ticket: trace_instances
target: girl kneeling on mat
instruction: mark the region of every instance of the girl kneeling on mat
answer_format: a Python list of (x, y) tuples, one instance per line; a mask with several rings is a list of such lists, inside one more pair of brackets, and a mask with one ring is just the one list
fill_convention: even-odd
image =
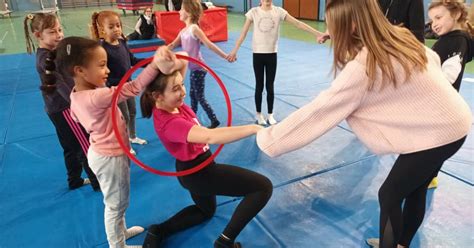
[[(234, 166), (212, 162), (207, 166), (194, 174), (178, 177), (180, 184), (189, 191), (195, 204), (185, 208), (163, 223), (150, 226), (143, 247), (148, 248), (160, 247), (163, 240), (172, 234), (202, 223), (213, 216), (216, 210), (216, 195), (223, 195), (243, 198), (223, 232), (214, 242), (214, 247), (241, 247), (240, 243), (234, 241), (241, 231), (257, 214), (267, 203), (272, 194), (272, 183), (267, 177), (249, 170)], [(250, 125), (209, 129), (200, 125), (194, 112), (183, 102), (186, 95), (183, 79), (185, 68), (167, 75), (160, 74), (145, 90), (140, 100), (141, 108), (144, 117), (148, 118), (153, 117), (155, 130), (164, 146), (176, 160), (176, 171), (182, 171), (197, 166), (211, 156), (208, 144), (226, 144), (253, 135), (263, 127), (256, 125)]]

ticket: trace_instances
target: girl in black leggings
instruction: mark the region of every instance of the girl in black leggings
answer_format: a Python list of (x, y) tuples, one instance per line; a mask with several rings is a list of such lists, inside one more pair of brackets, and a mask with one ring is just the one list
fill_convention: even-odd
[[(379, 191), (379, 202), (381, 210), (380, 219), (380, 247), (396, 247), (397, 244), (408, 247), (417, 230), (424, 219), (427, 188), (432, 179), (436, 176), (444, 162), (458, 151), (467, 137), (465, 137), (446, 145), (422, 151), (400, 155), (397, 159), (387, 178), (382, 185)], [(403, 200), (405, 200), (403, 207), (401, 207)]]
[[(400, 154), (386, 180), (379, 191), (380, 211), (380, 247), (384, 248), (407, 247), (423, 220), (427, 185), (445, 161), (459, 149), (472, 126), (472, 112), (466, 102), (452, 87), (441, 69), (438, 55), (418, 41), (409, 30), (390, 24), (382, 13), (377, 0), (330, 0), (326, 6), (326, 22), (334, 51), (333, 70), (335, 77), (328, 88), (323, 91), (312, 101), (291, 114), (279, 123), (257, 133), (257, 144), (263, 152), (274, 157), (300, 148), (314, 141), (338, 125), (341, 121), (346, 120), (357, 138), (375, 154)], [(378, 246), (379, 241), (367, 240), (370, 245)]]
[[(214, 242), (215, 248), (241, 247), (240, 243), (234, 241), (241, 231), (258, 213), (267, 203), (272, 193), (272, 182), (264, 176), (249, 170), (234, 166), (216, 163), (213, 161), (205, 168), (191, 175), (178, 177), (180, 184), (189, 191), (195, 204), (185, 208), (163, 223), (150, 226), (143, 247), (148, 248), (160, 247), (163, 240), (172, 234), (204, 222), (212, 217), (216, 210), (216, 195), (223, 195), (237, 197), (243, 197), (221, 235)], [(141, 108), (144, 117), (149, 118), (153, 116), (155, 130), (164, 146), (176, 159), (176, 171), (182, 171), (195, 167), (211, 156), (208, 144), (222, 144), (232, 142), (254, 134), (262, 127), (255, 125), (209, 129), (200, 126), (195, 114), (183, 101), (186, 93), (183, 82), (184, 70), (168, 75), (160, 74), (155, 81), (148, 86), (141, 98)]]
[[(253, 56), (253, 65), (256, 83), (255, 92), (256, 120), (259, 125), (273, 125), (277, 123), (273, 113), (274, 95), (274, 84), (277, 67), (277, 62), (278, 42), (281, 22), (286, 21), (297, 28), (310, 33), (314, 35), (318, 41), (322, 41), (326, 34), (320, 32), (308, 25), (298, 20), (292, 16), (284, 9), (278, 6), (274, 6), (271, 0), (260, 0), (260, 5), (251, 9), (245, 14), (246, 18), (240, 37), (237, 40), (235, 47), (228, 56), (227, 60), (231, 62), (236, 61), (236, 56), (239, 49), (246, 36), (251, 25), (253, 26), (252, 48)], [(268, 115), (266, 120), (261, 110), (263, 89), (265, 78), (265, 83), (267, 98)]]
[[(266, 96), (268, 113), (273, 117), (274, 91), (274, 83), (276, 74), (277, 66), (277, 53), (253, 53), (253, 65), (256, 82), (255, 95), (255, 101), (256, 109), (257, 113), (261, 113), (262, 97), (264, 86), (264, 79), (266, 79), (265, 85), (267, 94)], [(271, 124), (275, 124), (272, 120)]]

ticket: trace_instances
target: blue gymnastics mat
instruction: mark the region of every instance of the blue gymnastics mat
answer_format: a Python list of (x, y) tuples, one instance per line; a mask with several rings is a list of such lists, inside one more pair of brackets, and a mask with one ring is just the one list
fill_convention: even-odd
[[(360, 143), (345, 121), (316, 141), (300, 150), (272, 159), (260, 152), (253, 136), (225, 146), (217, 161), (244, 167), (268, 176), (274, 184), (274, 195), (262, 212), (247, 226), (238, 238), (244, 247), (266, 248), (283, 247), (366, 247), (364, 239), (378, 236), (379, 208), (377, 198), (378, 189), (392, 166), (395, 156), (376, 156)], [(70, 192), (67, 187), (66, 174), (62, 154), (54, 129), (43, 109), (43, 103), (38, 88), (39, 80), (36, 74), (34, 56), (22, 54), (0, 56), (0, 103), (2, 107), (0, 114), (0, 248), (19, 247), (108, 247), (104, 229), (102, 196), (86, 186)], [(474, 181), (474, 138), (470, 135), (460, 151), (445, 163), (439, 177), (439, 188), (429, 191), (425, 220), (414, 239), (411, 247), (473, 247), (474, 233), (473, 185)], [(285, 39), (281, 39), (279, 44), (278, 67), (275, 85), (275, 116), (280, 120), (307, 103), (330, 85), (332, 56), (330, 50), (325, 46)], [(192, 202), (188, 192), (181, 187), (175, 178), (156, 176), (132, 164), (131, 177), (130, 206), (127, 211), (127, 225), (147, 226), (164, 220)], [(206, 48), (201, 49), (206, 62), (223, 80), (232, 100), (233, 124), (240, 125), (254, 122), (254, 79), (251, 55), (251, 45), (249, 37), (240, 48), (237, 63), (227, 63)], [(211, 247), (214, 240), (223, 230), (240, 199), (229, 197), (218, 197), (218, 207), (215, 217), (203, 224), (174, 235), (165, 242), (164, 247)], [(141, 160), (159, 169), (174, 170), (174, 161), (154, 134), (152, 122), (137, 115), (137, 133), (150, 142), (144, 146), (134, 146)], [(226, 122), (227, 111), (223, 94), (209, 73), (206, 79), (206, 96), (222, 123)], [(466, 79), (460, 91), (473, 110), (474, 106), (474, 84)], [(232, 50), (239, 33), (230, 33), (229, 41), (217, 44), (225, 51)], [(145, 233), (126, 241), (129, 244), (142, 244)], [(200, 108), (197, 114), (205, 126), (210, 122)], [(136, 56), (145, 58), (153, 53), (143, 53)], [(465, 74), (465, 78), (474, 78), (474, 75)]]

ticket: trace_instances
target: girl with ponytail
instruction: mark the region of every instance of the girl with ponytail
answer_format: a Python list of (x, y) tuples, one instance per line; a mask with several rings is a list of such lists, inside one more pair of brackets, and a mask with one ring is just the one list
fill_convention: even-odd
[[(89, 136), (82, 126), (72, 120), (70, 113), (70, 94), (74, 84), (73, 80), (68, 74), (56, 70), (55, 61), (55, 50), (58, 44), (64, 37), (62, 29), (58, 19), (55, 15), (49, 14), (38, 13), (36, 14), (28, 14), (24, 20), (24, 27), (26, 42), (26, 47), (29, 54), (36, 52), (36, 68), (41, 80), (40, 88), (45, 105), (45, 110), (55, 128), (60, 144), (63, 149), (64, 158), (67, 171), (67, 178), (69, 189), (76, 189), (84, 185), (90, 183), (95, 191), (100, 191), (100, 187), (95, 175), (89, 167), (86, 156), (89, 146)], [(89, 177), (84, 180), (81, 176), (83, 168)], [(36, 40), (38, 48), (36, 49), (34, 40)]]
[[(272, 194), (272, 183), (268, 178), (261, 174), (239, 167), (213, 161), (203, 169), (188, 176), (179, 176), (178, 180), (183, 187), (188, 190), (194, 203), (184, 208), (164, 222), (149, 226), (147, 235), (143, 244), (143, 248), (150, 248), (161, 247), (166, 239), (177, 233), (207, 221), (213, 217), (216, 210), (216, 195), (239, 197), (243, 198), (232, 215), (231, 219), (220, 235), (216, 239), (212, 247), (217, 248), (242, 248), (241, 243), (236, 241), (237, 237), (245, 227), (260, 211), (266, 205)], [(141, 111), (144, 118), (152, 118), (155, 130), (163, 145), (176, 160), (176, 171), (182, 171), (196, 166), (207, 159), (212, 155), (208, 144), (227, 144), (253, 135), (263, 127), (256, 125), (250, 125), (216, 128), (207, 128), (202, 126), (191, 107), (183, 103), (187, 92), (184, 86), (185, 67), (170, 73), (158, 75), (146, 88), (140, 99)]]
[[(439, 38), (432, 48), (440, 57), (444, 75), (457, 91), (459, 91), (466, 63), (471, 62), (474, 51), (474, 47), (472, 37), (474, 31), (468, 20), (468, 11), (463, 2), (459, 1), (433, 1), (430, 5), (428, 11), (429, 16), (432, 21), (432, 29)], [(436, 188), (438, 185), (438, 179), (436, 175), (427, 188)]]
[(438, 41), (433, 45), (433, 49), (440, 57), (443, 71), (448, 80), (458, 92), (459, 91), (463, 74), (464, 72), (465, 64), (471, 61), (474, 52), (474, 48), (472, 45), (472, 36), (474, 35), (474, 31), (468, 20), (468, 12), (465, 4), (460, 1), (434, 1), (429, 5), (428, 14), (432, 22), (432, 29), (439, 37)]
[[(113, 11), (105, 10), (107, 11), (95, 12), (92, 16), (91, 32), (93, 39), (98, 40), (107, 53), (108, 60), (107, 63), (110, 73), (106, 85), (109, 87), (117, 86), (122, 78), (131, 67), (140, 61), (130, 51), (126, 43), (126, 39), (123, 34), (122, 29), (122, 25), (119, 14)], [(135, 98), (132, 97), (120, 103), (119, 107), (126, 121), (129, 132), (129, 142), (141, 145), (147, 144), (146, 140), (137, 137), (135, 128), (136, 106)], [(135, 154), (135, 151), (131, 148), (130, 152)]]
[[(120, 146), (116, 136), (113, 132), (113, 122), (116, 122), (119, 129), (120, 136), (125, 140), (128, 136), (124, 119), (120, 110), (116, 119), (112, 121), (112, 110), (118, 106), (112, 106), (112, 98), (118, 87), (104, 87), (110, 72), (107, 66), (107, 55), (105, 51), (97, 41), (79, 37), (68, 37), (59, 43), (57, 50), (57, 64), (70, 73), (73, 77), (75, 85), (71, 94), (71, 108), (72, 116), (86, 128), (90, 134), (91, 146), (88, 152), (88, 160), (92, 169), (97, 176), (101, 187), (104, 200), (104, 222), (109, 248), (137, 247), (124, 244), (126, 240), (144, 231), (143, 227), (135, 226), (127, 229), (125, 222), (125, 212), (129, 204), (130, 180), (130, 161)], [(118, 103), (125, 101), (129, 98), (137, 96), (160, 72), (168, 73), (173, 69), (184, 67), (183, 61), (178, 61), (172, 52), (166, 47), (160, 47), (152, 62), (140, 73), (136, 79), (126, 83), (119, 93)]]

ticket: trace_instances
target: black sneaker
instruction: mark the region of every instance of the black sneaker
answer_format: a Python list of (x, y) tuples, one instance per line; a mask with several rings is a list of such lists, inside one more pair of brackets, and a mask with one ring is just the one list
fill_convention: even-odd
[(230, 243), (232, 244), (230, 244), (219, 239), (216, 239), (214, 243), (214, 248), (242, 248), (242, 246), (240, 242)]
[(99, 187), (101, 186), (92, 186), (93, 190), (93, 191), (98, 192), (102, 192), (101, 188)]
[(164, 234), (160, 227), (158, 226), (160, 225), (150, 225), (148, 229), (147, 234), (146, 236), (142, 247), (145, 248), (159, 248), (163, 242), (164, 238), (165, 240)]

